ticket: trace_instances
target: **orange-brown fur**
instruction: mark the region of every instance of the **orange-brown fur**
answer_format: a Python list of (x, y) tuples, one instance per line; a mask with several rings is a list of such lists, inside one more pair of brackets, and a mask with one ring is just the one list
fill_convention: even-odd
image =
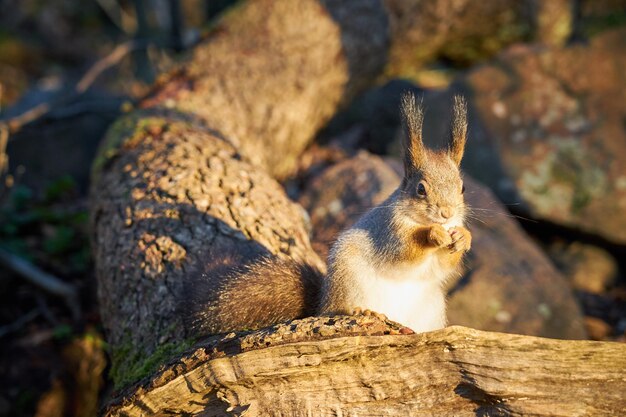
[[(400, 186), (386, 201), (363, 216), (354, 226), (343, 233), (332, 248), (329, 260), (329, 274), (322, 288), (321, 313), (348, 313), (357, 308), (376, 311), (376, 307), (391, 310), (396, 320), (405, 319), (404, 325), (414, 325), (417, 332), (445, 326), (445, 298), (442, 289), (446, 279), (458, 273), (463, 255), (471, 247), (471, 234), (463, 225), (465, 206), (463, 195), (463, 184), (459, 168), (465, 145), (467, 125), (465, 103), (461, 98), (455, 98), (453, 121), (448, 148), (442, 151), (429, 150), (424, 146), (421, 136), (423, 114), (412, 95), (404, 95), (402, 103), (403, 124), (406, 138), (404, 163), (405, 174)], [(391, 291), (404, 292), (415, 291), (415, 299), (406, 294), (385, 294)], [(431, 299), (432, 305), (414, 306), (410, 303), (428, 304)], [(387, 314), (387, 310), (377, 312)], [(421, 314), (425, 317), (413, 317)]]
[[(465, 209), (459, 165), (464, 151), (466, 130), (465, 105), (460, 98), (455, 101), (453, 121), (448, 150), (437, 152), (426, 149), (421, 138), (422, 112), (411, 95), (405, 95), (402, 108), (406, 138), (405, 175), (399, 188), (384, 202), (364, 215), (356, 224), (342, 234), (333, 246), (329, 259), (329, 272), (325, 280), (315, 267), (264, 255), (248, 264), (236, 256), (216, 265), (208, 265), (188, 280), (181, 308), (188, 319), (188, 325), (194, 332), (215, 333), (262, 327), (278, 322), (315, 313), (352, 313), (356, 311), (383, 313), (418, 332), (445, 326), (445, 297), (442, 286), (445, 280), (457, 273), (464, 253), (471, 247), (471, 233), (462, 225)], [(376, 299), (386, 297), (390, 303), (377, 309)], [(421, 186), (425, 195), (418, 194)]]

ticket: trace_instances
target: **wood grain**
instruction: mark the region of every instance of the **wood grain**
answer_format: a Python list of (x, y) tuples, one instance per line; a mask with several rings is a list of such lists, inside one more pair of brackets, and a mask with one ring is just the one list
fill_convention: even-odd
[(224, 342), (201, 345), (167, 366), (156, 376), (122, 395), (126, 399), (114, 404), (105, 412), (107, 416), (163, 415), (169, 413), (209, 416), (237, 415), (254, 416), (332, 416), (382, 416), (415, 415), (451, 416), (500, 415), (570, 416), (579, 415), (623, 415), (626, 411), (626, 344), (559, 340), (481, 331), (456, 326), (424, 334), (399, 335), (399, 328), (391, 323), (384, 323), (373, 317), (342, 317), (310, 318), (230, 339)]

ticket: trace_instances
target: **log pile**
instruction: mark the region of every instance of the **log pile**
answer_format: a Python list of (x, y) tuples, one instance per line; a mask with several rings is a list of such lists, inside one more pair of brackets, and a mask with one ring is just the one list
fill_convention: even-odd
[(294, 171), (300, 153), (345, 100), (355, 95), (384, 69), (392, 45), (411, 28), (411, 13), (387, 14), (394, 2), (370, 0), (280, 1), (262, 0), (244, 2), (226, 15), (195, 50), (189, 61), (161, 79), (139, 107), (116, 122), (107, 135), (94, 165), (91, 196), (91, 217), (101, 315), (112, 351), (112, 374), (119, 391), (105, 408), (106, 416), (135, 416), (150, 414), (249, 415), (511, 415), (623, 414), (626, 366), (624, 345), (574, 341), (561, 341), (484, 332), (459, 327), (413, 336), (403, 327), (367, 316), (308, 318), (249, 333), (234, 333), (197, 343), (197, 334), (187, 327), (180, 307), (185, 279), (200, 269), (251, 262), (261, 256), (294, 259), (323, 270), (324, 265), (309, 243), (309, 224), (302, 208), (289, 200), (278, 181)]

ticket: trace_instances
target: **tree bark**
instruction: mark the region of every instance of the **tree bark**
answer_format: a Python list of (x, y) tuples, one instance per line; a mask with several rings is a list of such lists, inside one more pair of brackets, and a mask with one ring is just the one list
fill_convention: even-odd
[(112, 353), (112, 374), (119, 387), (151, 372), (168, 356), (189, 346), (196, 336), (186, 327), (180, 309), (184, 281), (203, 268), (231, 263), (245, 264), (262, 256), (289, 258), (323, 269), (323, 264), (309, 245), (307, 224), (301, 208), (290, 201), (274, 178), (283, 178), (293, 170), (297, 157), (317, 131), (335, 113), (341, 101), (354, 95), (377, 75), (385, 64), (390, 40), (391, 27), (411, 28), (411, 14), (387, 14), (387, 2), (376, 0), (258, 0), (242, 2), (218, 23), (185, 64), (160, 79), (138, 109), (118, 120), (107, 134), (94, 165), (91, 198), (91, 214), (100, 310)]
[(186, 325), (182, 308), (184, 282), (193, 274), (234, 264), (243, 265), (261, 257), (274, 256), (290, 258), (323, 271), (325, 267), (310, 246), (305, 210), (288, 199), (281, 186), (268, 175), (284, 176), (295, 163), (295, 159), (314, 134), (336, 110), (340, 101), (368, 83), (383, 66), (388, 41), (387, 18), (382, 2), (377, 0), (323, 1), (258, 0), (243, 3), (222, 19), (203, 43), (195, 49), (189, 62), (161, 79), (135, 111), (115, 122), (103, 142), (92, 173), (91, 214), (100, 310), (112, 353), (112, 376), (117, 386), (122, 386), (152, 371), (164, 357), (189, 345), (196, 336)]
[(195, 336), (187, 329), (182, 310), (184, 281), (193, 275), (235, 263), (245, 263), (263, 256), (290, 258), (324, 270), (324, 266), (310, 246), (302, 208), (289, 200), (280, 186), (261, 169), (242, 160), (234, 147), (218, 136), (177, 114), (146, 111), (118, 121), (103, 143), (104, 149), (120, 137), (126, 140), (101, 163), (107, 166), (94, 175), (91, 207), (99, 301), (108, 342), (112, 345), (113, 375), (117, 385), (131, 381), (157, 351), (162, 355), (179, 349), (179, 344)]
[(228, 139), (242, 155), (254, 164), (263, 167), (275, 177), (283, 178), (294, 170), (297, 158), (315, 134), (335, 112), (340, 102), (350, 97), (370, 82), (384, 67), (389, 40), (388, 17), (380, 0), (324, 0), (278, 1), (258, 0), (245, 2), (228, 13), (210, 32), (206, 41), (194, 49), (189, 63), (161, 78), (148, 98), (142, 103), (142, 107), (166, 106), (196, 117)]
[[(470, 0), (363, 0), (359, 1), (321, 0), (279, 1), (257, 0), (246, 2), (232, 10), (211, 30), (204, 42), (194, 49), (188, 63), (161, 77), (142, 107), (165, 106), (196, 117), (231, 141), (244, 157), (281, 180), (292, 173), (299, 155), (335, 112), (339, 106), (366, 86), (385, 68), (389, 76), (407, 76), (441, 56), (463, 62), (492, 55), (511, 43), (524, 39), (531, 31), (529, 20), (553, 22), (557, 19), (567, 21), (572, 17), (567, 0), (552, 0), (552, 7), (534, 7), (536, 0), (485, 2)], [(563, 23), (555, 37), (563, 41), (568, 33), (569, 24)], [(551, 38), (541, 24), (537, 23), (541, 39)]]
[(200, 344), (163, 368), (160, 372), (125, 393), (106, 410), (106, 416), (131, 416), (176, 414), (210, 416), (238, 415), (255, 416), (359, 415), (384, 416), (412, 415), (445, 416), (487, 416), (532, 415), (536, 416), (623, 415), (626, 410), (624, 395), (626, 391), (626, 344), (583, 341), (560, 341), (534, 337), (485, 332), (457, 326), (429, 333), (401, 335), (403, 329), (392, 323), (366, 316), (335, 316), (303, 319), (239, 337), (232, 335), (220, 340), (213, 339)]

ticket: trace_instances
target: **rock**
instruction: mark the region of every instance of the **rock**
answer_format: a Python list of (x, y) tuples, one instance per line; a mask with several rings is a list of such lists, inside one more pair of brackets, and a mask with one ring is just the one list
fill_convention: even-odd
[(586, 337), (581, 312), (567, 281), (539, 248), (526, 234), (516, 221), (512, 219), (507, 210), (487, 188), (466, 177), (466, 199), (473, 212), (469, 227), (473, 237), (473, 247), (468, 256), (468, 271), (449, 295), (448, 316), (451, 324), (459, 324), (484, 329), (566, 339), (582, 339)]
[(590, 339), (599, 341), (607, 339), (611, 334), (612, 330), (611, 326), (604, 321), (600, 319), (593, 317), (584, 317), (584, 323), (586, 328)]
[(616, 259), (608, 252), (599, 247), (579, 242), (575, 242), (568, 244), (562, 242), (558, 242), (548, 247), (548, 253), (555, 262), (556, 265), (569, 280), (574, 289), (599, 294), (605, 292), (616, 280), (618, 273), (618, 267)]
[(397, 186), (399, 182), (398, 175), (381, 158), (361, 151), (356, 156), (333, 165), (316, 177), (312, 179), (299, 201), (309, 213), (313, 227), (312, 246), (320, 256), (325, 258), (332, 243), (336, 238), (339, 232), (348, 227), (357, 219), (370, 208), (382, 203)]
[[(466, 177), (466, 194), (469, 204), (474, 210), (470, 227), (473, 237), (473, 247), (468, 256), (468, 271), (450, 293), (449, 312), (450, 323), (474, 327), (480, 329), (561, 338), (586, 338), (580, 311), (566, 280), (512, 218), (487, 188)], [(316, 248), (324, 253), (341, 229), (349, 226), (367, 209), (390, 194), (400, 182), (401, 165), (394, 159), (386, 164), (379, 158), (363, 152), (356, 157), (348, 159), (322, 172), (304, 192), (300, 201), (310, 213), (314, 232), (313, 241)], [(338, 210), (330, 210), (334, 201)]]
[[(517, 208), (526, 215), (599, 236), (614, 243), (626, 245), (626, 124), (626, 70), (626, 53), (626, 28), (597, 36), (588, 44), (559, 49), (520, 46), (511, 48), (493, 63), (472, 71), (457, 84), (469, 96), (475, 107), (465, 167), (470, 174), (489, 185), (506, 204), (522, 204)], [(477, 120), (483, 121), (483, 127), (477, 125)]]

